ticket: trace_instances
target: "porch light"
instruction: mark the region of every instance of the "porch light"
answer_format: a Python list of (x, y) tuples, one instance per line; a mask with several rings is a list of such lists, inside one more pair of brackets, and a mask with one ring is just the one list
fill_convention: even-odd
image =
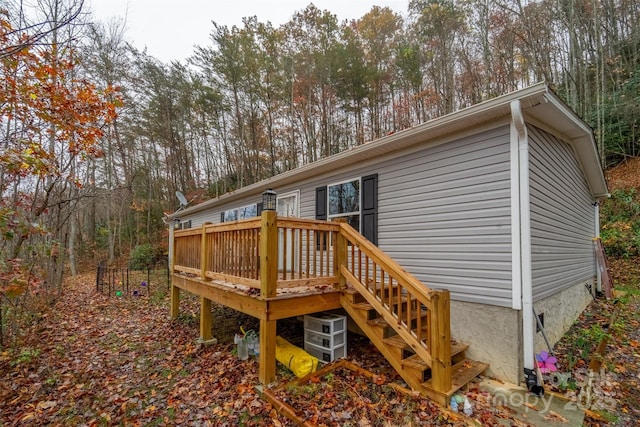
[(276, 205), (277, 193), (270, 188), (263, 192), (262, 195), (263, 210), (266, 211), (275, 211), (276, 209)]

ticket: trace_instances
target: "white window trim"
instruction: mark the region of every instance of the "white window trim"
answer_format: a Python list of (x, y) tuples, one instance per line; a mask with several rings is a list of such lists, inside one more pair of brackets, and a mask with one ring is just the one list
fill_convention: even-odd
[(296, 206), (295, 218), (300, 218), (300, 190), (294, 190), (296, 191), (292, 191), (285, 193), (281, 194), (277, 194), (276, 201), (276, 209), (280, 198), (286, 198), (290, 197), (295, 196), (297, 201)]
[[(332, 183), (327, 184), (327, 199), (326, 203), (327, 211), (327, 220), (331, 221), (330, 220), (334, 218), (341, 218), (356, 215), (361, 216), (362, 212), (362, 176), (358, 177), (355, 177)], [(355, 212), (336, 214), (330, 214), (330, 187), (352, 182), (354, 181), (359, 181), (358, 196), (358, 210), (359, 211)], [(361, 226), (360, 221), (358, 221), (359, 227), (360, 229), (356, 231), (360, 232)]]

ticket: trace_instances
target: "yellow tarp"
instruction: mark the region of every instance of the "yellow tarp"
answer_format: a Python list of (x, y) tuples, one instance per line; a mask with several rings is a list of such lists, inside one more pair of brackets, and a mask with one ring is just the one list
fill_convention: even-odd
[(309, 354), (302, 349), (293, 345), (280, 336), (276, 336), (276, 360), (288, 368), (299, 378), (316, 371), (318, 364), (318, 359), (315, 357)]

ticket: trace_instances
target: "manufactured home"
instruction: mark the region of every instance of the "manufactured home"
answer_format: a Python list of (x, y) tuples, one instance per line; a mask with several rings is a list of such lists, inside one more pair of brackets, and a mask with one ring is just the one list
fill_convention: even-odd
[[(423, 359), (435, 378), (435, 369), (444, 369), (449, 375), (435, 395), (446, 395), (455, 379), (456, 346), (465, 343), (465, 356), (476, 361), (491, 376), (519, 384), (534, 366), (534, 354), (546, 348), (542, 332), (556, 343), (594, 296), (599, 286), (593, 239), (599, 235), (598, 204), (608, 193), (591, 129), (545, 84), (538, 84), (485, 102), (368, 143), (171, 214), (170, 250), (173, 272), (173, 315), (177, 314), (180, 289), (201, 295), (205, 312), (213, 300), (264, 319), (264, 340), (275, 333), (274, 316), (260, 315), (260, 310), (286, 317), (342, 307), (366, 333), (376, 317), (408, 327), (370, 338), (379, 348), (394, 339)], [(264, 216), (263, 193), (270, 188), (277, 194), (274, 216)], [(359, 307), (374, 311), (400, 306), (389, 313), (360, 315), (348, 293), (363, 294)], [(254, 304), (231, 296), (226, 283), (262, 301)], [(285, 290), (306, 285), (316, 290), (300, 302), (290, 299), (303, 294)], [(405, 350), (393, 365), (397, 370), (407, 369)], [(261, 367), (261, 380), (272, 380), (272, 367)], [(408, 295), (418, 299), (413, 308), (400, 302)], [(542, 319), (543, 330), (538, 327), (534, 312)], [(435, 355), (445, 339), (447, 349)], [(392, 350), (381, 350), (389, 359)], [(209, 339), (206, 328), (200, 334)]]

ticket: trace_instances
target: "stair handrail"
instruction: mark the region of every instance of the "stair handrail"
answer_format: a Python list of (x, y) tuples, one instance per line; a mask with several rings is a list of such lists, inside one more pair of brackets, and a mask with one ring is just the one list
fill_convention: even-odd
[[(450, 302), (448, 290), (434, 290), (429, 288), (357, 231), (346, 222), (340, 222), (340, 233), (350, 244), (355, 246), (368, 257), (374, 260), (379, 267), (399, 284), (421, 304), (427, 308), (429, 319), (426, 341), (416, 338), (411, 331), (411, 325), (403, 326), (396, 317), (391, 307), (387, 307), (369, 292), (360, 292), (371, 305), (404, 340), (415, 352), (422, 359), (431, 367), (434, 389), (444, 394), (451, 386), (451, 348), (450, 325)], [(351, 270), (345, 257), (341, 261), (340, 269), (341, 274), (345, 275), (358, 291), (370, 289), (368, 285), (357, 278)]]
[(349, 243), (357, 247), (368, 256), (379, 260), (378, 265), (386, 267), (383, 270), (389, 274), (393, 273), (392, 277), (399, 282), (402, 281), (404, 286), (424, 304), (429, 308), (435, 291), (429, 288), (394, 260), (388, 256), (380, 249), (363, 236), (346, 222), (340, 222), (341, 232)]

